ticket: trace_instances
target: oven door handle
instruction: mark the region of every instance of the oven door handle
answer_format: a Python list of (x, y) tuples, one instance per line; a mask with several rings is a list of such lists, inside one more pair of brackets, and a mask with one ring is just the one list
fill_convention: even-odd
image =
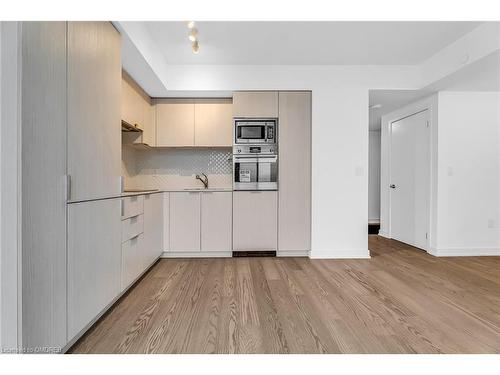
[(277, 156), (273, 156), (269, 157), (268, 156), (264, 157), (250, 157), (240, 156), (236, 156), (235, 155), (234, 160), (235, 163), (239, 162), (250, 163), (258, 163), (273, 162), (277, 162)]

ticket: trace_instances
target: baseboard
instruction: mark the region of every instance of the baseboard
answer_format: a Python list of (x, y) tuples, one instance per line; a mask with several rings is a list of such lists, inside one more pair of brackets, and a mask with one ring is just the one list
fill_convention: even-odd
[(161, 258), (215, 258), (228, 257), (232, 257), (232, 251), (195, 251), (191, 252), (181, 251), (167, 251), (162, 253)]
[(466, 248), (431, 248), (428, 253), (434, 256), (439, 257), (460, 257), (483, 256), (500, 256), (500, 248), (473, 248), (470, 247)]
[(334, 250), (330, 251), (326, 251), (322, 250), (323, 251), (311, 251), (309, 257), (312, 259), (369, 259), (371, 258), (369, 250), (362, 250), (340, 251)]
[(378, 234), (379, 236), (389, 239), (391, 239), (391, 236), (387, 233), (386, 233), (381, 230), (380, 230)]
[(308, 250), (278, 250), (276, 256), (279, 257), (309, 257), (310, 253), (310, 251)]

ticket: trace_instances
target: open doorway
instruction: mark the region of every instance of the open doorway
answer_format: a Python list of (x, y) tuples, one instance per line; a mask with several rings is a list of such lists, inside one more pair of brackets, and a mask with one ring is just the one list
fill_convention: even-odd
[(369, 235), (378, 235), (405, 243), (427, 251), (429, 242), (431, 178), (431, 115), (430, 102), (426, 98), (433, 93), (421, 90), (370, 90), (369, 125)]

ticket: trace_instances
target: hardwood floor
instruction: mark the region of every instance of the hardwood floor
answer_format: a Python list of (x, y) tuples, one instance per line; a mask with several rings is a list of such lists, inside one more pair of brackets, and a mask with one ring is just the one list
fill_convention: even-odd
[(500, 353), (500, 257), (436, 258), (405, 244), (370, 235), (369, 242), (372, 260), (311, 260), (306, 258), (161, 259), (131, 291), (120, 300), (69, 352), (76, 353)]

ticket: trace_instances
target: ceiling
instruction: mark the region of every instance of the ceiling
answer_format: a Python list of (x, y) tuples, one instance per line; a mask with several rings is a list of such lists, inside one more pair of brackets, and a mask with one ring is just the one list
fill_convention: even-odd
[(163, 21), (143, 23), (168, 64), (286, 65), (411, 65), (418, 64), (478, 26), (480, 22), (282, 22), (196, 22), (199, 33), (200, 54), (192, 54), (187, 35), (188, 31), (186, 22), (175, 22)]
[(380, 120), (382, 116), (419, 100), (438, 91), (500, 91), (500, 51), (497, 51), (482, 59), (469, 65), (463, 69), (457, 71), (441, 80), (435, 82), (431, 85), (419, 90), (369, 90), (369, 105), (381, 105), (381, 107), (369, 109), (369, 130), (379, 130), (381, 126)]

